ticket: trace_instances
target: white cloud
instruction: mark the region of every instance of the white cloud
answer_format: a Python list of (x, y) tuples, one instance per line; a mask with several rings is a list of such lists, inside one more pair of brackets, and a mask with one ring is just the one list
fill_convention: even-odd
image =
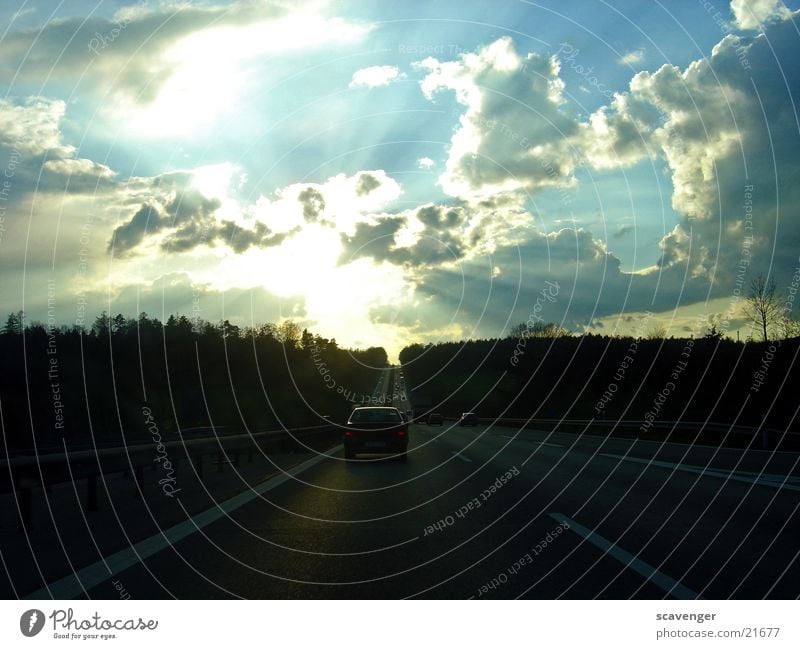
[(499, 192), (570, 184), (576, 161), (570, 140), (577, 133), (578, 123), (562, 111), (564, 85), (559, 76), (559, 63), (555, 57), (544, 57), (536, 54), (518, 55), (511, 38), (504, 37), (474, 53), (461, 54), (458, 60), (441, 62), (432, 57), (416, 63), (415, 67), (427, 73), (420, 83), (423, 93), (430, 99), (443, 90), (454, 91), (457, 102), (466, 108), (451, 139), (449, 155), (440, 182), (445, 192), (453, 196), (488, 195)]
[[(711, 55), (682, 69), (668, 64), (653, 72), (641, 72), (632, 78), (629, 91), (592, 116), (587, 148), (595, 166), (610, 166), (614, 160), (629, 165), (646, 156), (663, 156), (673, 183), (672, 206), (681, 216), (680, 222), (661, 240), (661, 258), (647, 273), (673, 267), (686, 269), (688, 282), (701, 277), (711, 281), (716, 295), (734, 290), (740, 268), (750, 274), (771, 268), (781, 278), (796, 262), (796, 242), (800, 237), (800, 190), (795, 180), (800, 171), (797, 154), (800, 138), (792, 100), (800, 88), (800, 75), (794, 66), (780, 66), (780, 62), (793, 60), (797, 45), (797, 33), (791, 21), (767, 24), (765, 33), (754, 37), (727, 35), (713, 48)], [(745, 200), (752, 200), (758, 219), (746, 220)], [(603, 152), (603, 141), (611, 145)], [(748, 199), (745, 187), (752, 187)]]
[(371, 88), (389, 85), (391, 83), (405, 77), (405, 74), (401, 73), (397, 67), (386, 65), (377, 65), (357, 70), (353, 73), (351, 81), (349, 85), (351, 88), (362, 87)]
[(737, 26), (744, 30), (758, 30), (766, 23), (776, 20), (785, 20), (790, 18), (793, 13), (783, 4), (782, 0), (731, 0), (731, 9)]
[(636, 65), (640, 63), (644, 60), (645, 54), (644, 48), (639, 48), (639, 49), (628, 52), (621, 56), (618, 62), (623, 65), (627, 65), (631, 66)]
[(435, 165), (434, 160), (428, 157), (422, 157), (417, 160), (417, 164), (418, 168), (426, 170), (432, 169)]
[(39, 155), (49, 152), (59, 157), (71, 156), (74, 151), (74, 147), (63, 144), (59, 124), (64, 115), (66, 107), (65, 102), (41, 97), (30, 97), (23, 103), (15, 103), (0, 99), (0, 145), (33, 155)]

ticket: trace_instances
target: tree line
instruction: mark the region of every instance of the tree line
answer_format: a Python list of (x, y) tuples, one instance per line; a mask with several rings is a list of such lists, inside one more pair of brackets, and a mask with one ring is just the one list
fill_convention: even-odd
[(705, 421), (798, 430), (797, 397), (800, 380), (797, 361), (800, 350), (800, 338), (739, 342), (721, 337), (716, 329), (699, 338), (661, 338), (645, 334), (634, 338), (598, 335), (546, 335), (559, 328), (547, 325), (531, 336), (517, 334), (504, 338), (408, 345), (399, 353), (416, 412), (438, 411), (453, 417), (465, 411), (476, 411), (480, 417), (595, 419), (649, 421), (648, 428), (657, 421)]
[(116, 445), (148, 439), (143, 409), (147, 408), (162, 433), (175, 436), (214, 426), (220, 434), (322, 424), (327, 416), (336, 421), (344, 421), (352, 405), (325, 381), (317, 369), (321, 358), (337, 385), (346, 386), (349, 394), (371, 393), (377, 378), (376, 369), (388, 365), (385, 349), (349, 350), (290, 321), (242, 327), (225, 320), (215, 323), (174, 314), (163, 323), (143, 312), (136, 318), (101, 313), (89, 329), (78, 326), (49, 326), (40, 322), (27, 322), (23, 312), (10, 313), (0, 334), (0, 353), (3, 359), (3, 371), (0, 375), (0, 412), (5, 443), (9, 449), (45, 448), (85, 444)]

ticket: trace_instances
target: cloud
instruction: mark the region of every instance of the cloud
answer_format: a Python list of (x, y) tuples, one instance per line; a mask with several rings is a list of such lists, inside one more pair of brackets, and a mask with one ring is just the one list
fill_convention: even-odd
[(63, 18), (51, 20), (41, 27), (12, 31), (0, 41), (0, 80), (22, 84), (68, 83), (83, 100), (95, 100), (99, 114), (148, 136), (185, 134), (200, 125), (207, 125), (228, 108), (247, 87), (250, 79), (246, 63), (267, 55), (289, 56), (294, 52), (307, 52), (309, 48), (357, 42), (372, 29), (371, 24), (351, 22), (273, 0), (241, 0), (226, 4), (218, 3), (151, 2), (120, 8), (113, 17)]
[(692, 62), (684, 69), (668, 64), (655, 71), (643, 71), (632, 77), (628, 92), (617, 94), (611, 104), (596, 111), (581, 128), (583, 141), (579, 146), (592, 166), (602, 169), (631, 166), (646, 159), (653, 165), (664, 163), (672, 181), (671, 203), (681, 220), (659, 241), (660, 257), (647, 273), (674, 267), (685, 269), (688, 283), (701, 280), (709, 285), (711, 297), (742, 292), (742, 280), (759, 271), (776, 273), (780, 283), (797, 263), (794, 242), (800, 238), (800, 189), (796, 180), (800, 174), (800, 137), (795, 109), (800, 93), (800, 75), (795, 67), (780, 64), (792, 60), (797, 48), (797, 34), (793, 21), (767, 23), (764, 33), (753, 36), (725, 35), (706, 58)]
[(325, 210), (325, 202), (324, 197), (320, 191), (313, 187), (308, 187), (298, 193), (298, 200), (303, 207), (303, 216), (306, 222), (315, 222)]
[[(621, 272), (620, 260), (585, 229), (565, 228), (548, 234), (534, 231), (524, 244), (500, 246), (489, 256), (476, 256), (451, 267), (430, 268), (417, 279), (417, 299), (428, 306), (427, 321), (433, 328), (454, 319), (466, 328), (466, 335), (473, 337), (490, 337), (532, 317), (559, 324), (575, 331), (581, 330), (600, 317), (635, 311), (661, 311), (667, 314), (684, 301), (693, 302), (704, 300), (709, 286), (707, 279), (687, 283), (683, 268), (672, 267), (655, 274), (636, 274)], [(542, 290), (554, 284), (555, 299), (536, 302)], [(497, 267), (504, 269), (499, 276), (493, 270)]]
[(418, 168), (426, 170), (433, 168), (435, 165), (435, 161), (428, 157), (422, 157), (417, 160), (417, 164)]
[(0, 100), (0, 160), (13, 161), (13, 183), (15, 197), (22, 197), (32, 193), (98, 194), (106, 191), (112, 186), (115, 174), (108, 166), (83, 158), (77, 158), (75, 147), (64, 142), (60, 126), (65, 114), (66, 106), (63, 101), (36, 96), (20, 100)]
[(60, 100), (51, 100), (41, 97), (30, 97), (22, 103), (13, 103), (7, 100), (0, 100), (0, 145), (6, 148), (13, 148), (25, 154), (36, 156), (49, 153), (59, 158), (71, 156), (74, 152), (74, 147), (63, 144), (59, 124), (64, 115), (66, 104)]
[(364, 196), (381, 186), (381, 181), (377, 178), (367, 173), (363, 173), (359, 175), (356, 187), (356, 196)]
[(144, 205), (126, 222), (115, 228), (108, 246), (108, 251), (118, 257), (125, 257), (137, 252), (142, 253), (148, 250), (146, 244), (151, 240), (156, 239), (161, 250), (173, 253), (187, 252), (201, 246), (212, 247), (218, 243), (228, 246), (233, 252), (240, 254), (252, 247), (266, 248), (279, 245), (298, 229), (279, 233), (273, 232), (264, 222), (256, 221), (247, 226), (230, 220), (219, 218), (217, 213), (222, 203), (218, 198), (208, 198), (192, 186), (185, 186), (176, 192), (162, 197), (163, 203), (158, 204), (153, 196), (153, 203)]
[(426, 74), (419, 84), (423, 92), (430, 100), (443, 91), (454, 91), (457, 103), (466, 108), (451, 139), (449, 155), (439, 181), (445, 192), (453, 196), (482, 195), (519, 189), (533, 190), (549, 186), (567, 186), (574, 182), (575, 155), (570, 140), (578, 132), (578, 123), (563, 111), (563, 83), (559, 77), (559, 64), (556, 58), (531, 53), (526, 56), (519, 56), (510, 37), (504, 37), (472, 53), (461, 54), (458, 60), (442, 62), (430, 57), (413, 65)]
[(731, 10), (734, 16), (735, 24), (742, 30), (760, 30), (764, 24), (778, 20), (785, 20), (791, 18), (792, 13), (781, 0), (731, 0)]
[(522, 209), (519, 201), (492, 201), (476, 202), (458, 201), (451, 205), (427, 204), (392, 214), (376, 214), (358, 224), (353, 235), (342, 234), (343, 251), (339, 263), (347, 263), (353, 259), (368, 257), (380, 262), (387, 262), (401, 266), (413, 274), (422, 269), (451, 264), (490, 253), (499, 246), (522, 241), (530, 234), (531, 215)]
[(169, 218), (161, 214), (158, 209), (150, 205), (144, 205), (125, 223), (115, 229), (111, 240), (108, 245), (108, 251), (121, 255), (128, 253), (141, 244), (148, 232), (157, 232), (170, 223)]
[(622, 65), (626, 65), (631, 66), (636, 65), (640, 63), (644, 60), (645, 54), (645, 48), (640, 48), (635, 50), (628, 52), (621, 56), (618, 61)]
[(276, 232), (290, 231), (309, 223), (318, 223), (338, 231), (352, 234), (357, 223), (370, 219), (369, 215), (380, 211), (399, 197), (403, 188), (382, 170), (363, 170), (352, 175), (338, 174), (320, 183), (295, 183), (278, 189), (270, 196), (260, 196), (252, 212), (252, 217), (267, 224)]
[(384, 86), (388, 85), (405, 77), (405, 74), (401, 73), (397, 67), (388, 65), (378, 65), (360, 69), (353, 73), (351, 81), (349, 85), (352, 88), (364, 87), (369, 88)]

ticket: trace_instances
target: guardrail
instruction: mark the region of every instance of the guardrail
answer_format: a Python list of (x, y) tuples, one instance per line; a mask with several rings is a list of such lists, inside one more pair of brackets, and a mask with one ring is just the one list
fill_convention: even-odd
[[(526, 428), (539, 427), (556, 432), (585, 432), (589, 427), (607, 429), (608, 433), (637, 431), (645, 424), (648, 430), (656, 430), (670, 434), (690, 432), (721, 437), (732, 435), (740, 438), (745, 437), (758, 441), (758, 446), (763, 449), (772, 449), (784, 445), (789, 445), (793, 448), (800, 449), (800, 432), (770, 428), (735, 425), (717, 422), (677, 421), (659, 421), (647, 422), (643, 420), (585, 419), (571, 419), (503, 418), (482, 417), (478, 420), (484, 424), (490, 422), (495, 425)], [(447, 421), (458, 422), (459, 417), (443, 417)], [(424, 417), (420, 417), (417, 423), (424, 423)]]
[(37, 454), (17, 455), (0, 460), (0, 493), (14, 492), (20, 511), (20, 530), (30, 526), (32, 521), (32, 489), (39, 487), (50, 493), (54, 484), (86, 480), (86, 506), (88, 511), (96, 511), (98, 505), (97, 479), (102, 475), (117, 473), (132, 475), (135, 482), (134, 496), (141, 497), (144, 468), (158, 462), (158, 456), (167, 457), (175, 474), (182, 463), (190, 462), (198, 476), (202, 479), (209, 457), (213, 458), (211, 463), (217, 472), (223, 472), (226, 466), (238, 466), (243, 456), (251, 463), (255, 453), (286, 453), (318, 440), (340, 434), (341, 428), (332, 424), (242, 434), (161, 441), (161, 436), (148, 443), (138, 443), (127, 446), (101, 447), (63, 452), (49, 452)]

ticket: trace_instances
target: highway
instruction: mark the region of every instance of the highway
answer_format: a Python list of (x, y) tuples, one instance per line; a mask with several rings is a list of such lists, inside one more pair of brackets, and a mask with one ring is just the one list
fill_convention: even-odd
[[(221, 500), (190, 510), (187, 505), (170, 524), (119, 547), (72, 557), (72, 567), (57, 562), (40, 578), (12, 578), (19, 596), (117, 598), (121, 587), (134, 598), (605, 598), (797, 598), (800, 594), (799, 521), (800, 475), (795, 454), (725, 450), (585, 435), (557, 434), (484, 425), (464, 428), (448, 423), (442, 426), (411, 425), (408, 462), (367, 455), (345, 463), (340, 444), (321, 455), (302, 455)], [(185, 503), (193, 488), (184, 475)], [(392, 384), (388, 374), (379, 389), (388, 390)], [(81, 536), (78, 521), (71, 534)]]

